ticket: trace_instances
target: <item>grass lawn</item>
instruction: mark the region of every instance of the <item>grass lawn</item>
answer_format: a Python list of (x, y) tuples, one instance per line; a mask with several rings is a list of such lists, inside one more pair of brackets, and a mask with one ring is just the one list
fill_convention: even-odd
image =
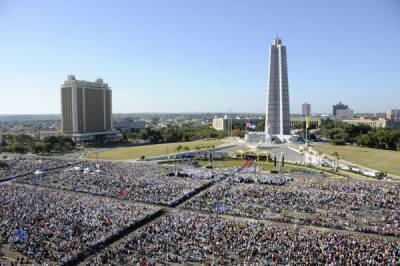
[[(136, 159), (142, 157), (140, 156), (151, 157), (163, 155), (167, 155), (167, 150), (169, 154), (176, 152), (176, 148), (180, 145), (184, 147), (187, 146), (191, 150), (195, 150), (196, 146), (204, 147), (217, 146), (224, 143), (222, 140), (200, 140), (196, 141), (188, 142), (173, 143), (157, 144), (153, 144), (138, 146), (123, 148), (117, 148), (99, 152), (98, 157), (99, 159), (110, 160), (119, 160)], [(97, 153), (93, 152), (89, 154), (88, 158), (95, 159), (97, 158)]]
[(377, 149), (353, 146), (345, 145), (347, 146), (339, 146), (327, 144), (323, 144), (319, 145), (314, 145), (313, 148), (315, 150), (330, 155), (334, 152), (338, 152), (340, 158), (347, 161), (363, 166), (371, 168), (396, 175), (400, 176), (400, 152), (396, 151), (392, 151)]

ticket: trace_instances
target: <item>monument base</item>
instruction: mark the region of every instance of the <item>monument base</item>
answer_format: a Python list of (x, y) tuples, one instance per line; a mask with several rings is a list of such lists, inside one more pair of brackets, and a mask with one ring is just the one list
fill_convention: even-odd
[(263, 132), (247, 132), (245, 136), (242, 140), (243, 142), (251, 144), (275, 144), (294, 143), (298, 143), (302, 142), (299, 136), (297, 135), (267, 135)]

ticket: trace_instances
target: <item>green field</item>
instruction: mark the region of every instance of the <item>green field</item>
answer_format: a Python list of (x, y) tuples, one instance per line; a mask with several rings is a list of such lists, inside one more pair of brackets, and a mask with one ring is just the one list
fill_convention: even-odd
[(314, 150), (319, 151), (328, 155), (332, 155), (333, 152), (338, 152), (340, 158), (349, 162), (374, 169), (400, 176), (400, 152), (394, 151), (368, 148), (353, 146), (345, 145), (347, 146), (339, 146), (327, 144), (321, 145), (314, 145), (313, 148)]
[[(142, 156), (151, 157), (169, 154), (176, 152), (176, 148), (180, 145), (184, 147), (188, 147), (190, 151), (191, 150), (195, 150), (197, 146), (203, 148), (208, 148), (212, 146), (217, 146), (224, 143), (222, 140), (201, 140), (197, 141), (174, 143), (159, 144), (145, 145), (123, 148), (116, 148), (103, 151), (99, 152), (93, 152), (89, 153), (88, 158), (96, 159), (98, 155), (98, 159), (111, 160), (121, 160), (136, 159)], [(183, 150), (180, 152), (184, 152)]]

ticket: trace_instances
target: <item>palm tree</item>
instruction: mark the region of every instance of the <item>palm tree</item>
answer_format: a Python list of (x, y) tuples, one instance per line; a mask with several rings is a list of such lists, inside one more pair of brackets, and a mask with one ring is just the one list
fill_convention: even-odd
[(183, 146), (179, 144), (176, 148), (176, 152), (178, 152), (182, 151), (183, 147)]
[(336, 151), (332, 153), (332, 155), (335, 159), (339, 160), (340, 159), (339, 156), (338, 151), (337, 153)]
[(332, 153), (332, 155), (334, 158), (334, 162), (335, 168), (337, 168), (337, 164), (336, 160), (337, 162), (340, 158), (338, 152), (336, 152), (336, 151)]

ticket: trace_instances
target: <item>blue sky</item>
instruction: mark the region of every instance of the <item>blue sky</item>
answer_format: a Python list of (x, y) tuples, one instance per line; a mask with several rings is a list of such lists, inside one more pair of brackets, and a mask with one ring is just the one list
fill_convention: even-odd
[(240, 1), (204, 0), (82, 1), (37, 1), (0, 0), (0, 114), (60, 113), (59, 86), (69, 73), (73, 73), (80, 79), (93, 80), (101, 76), (113, 89), (113, 109), (115, 113), (142, 112), (223, 112), (230, 109), (234, 112), (265, 112), (268, 49), (277, 31), (287, 46), (291, 112), (300, 112), (301, 103), (310, 102), (314, 112), (330, 112), (332, 104), (342, 100), (357, 112), (377, 112), (400, 107), (400, 1), (393, 0), (331, 1)]

